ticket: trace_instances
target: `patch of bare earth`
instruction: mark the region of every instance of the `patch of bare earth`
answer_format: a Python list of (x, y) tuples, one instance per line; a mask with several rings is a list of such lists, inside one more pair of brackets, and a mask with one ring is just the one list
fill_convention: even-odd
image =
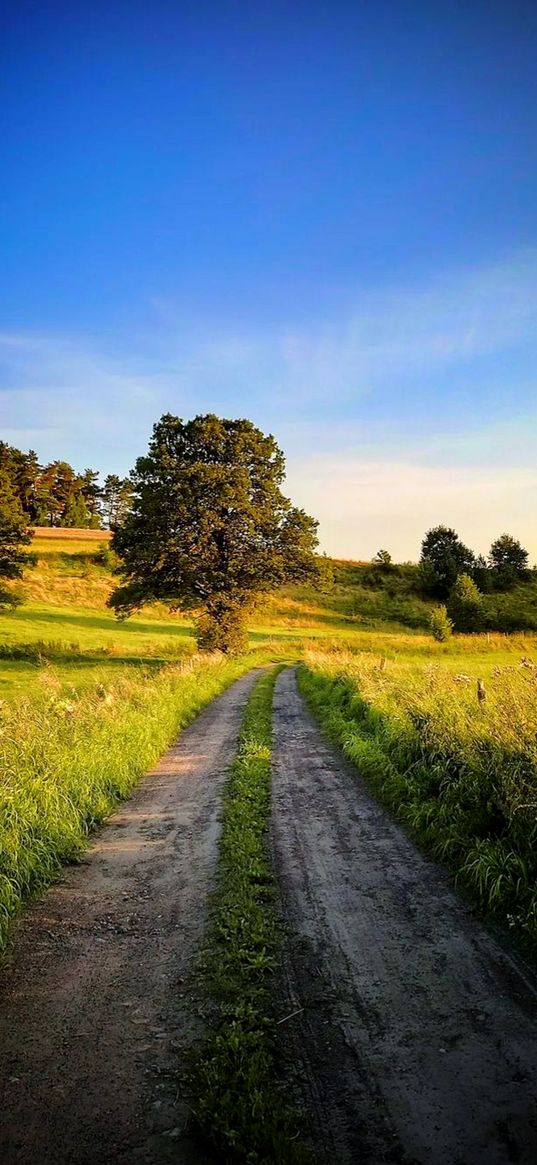
[(176, 1081), (185, 1050), (199, 1033), (200, 1023), (186, 981), (205, 926), (207, 901), (217, 865), (220, 796), (227, 769), (234, 756), (243, 710), (256, 673), (251, 673), (233, 685), (199, 716), (120, 810), (101, 831), (80, 865), (67, 870), (60, 881), (28, 910), (15, 929), (8, 962), (0, 974), (0, 1159), (4, 1165), (113, 1165), (201, 1162), (184, 1129), (189, 1112)]
[(537, 1160), (537, 993), (529, 974), (498, 946), (461, 903), (444, 874), (418, 854), (414, 846), (369, 795), (363, 781), (324, 740), (298, 694), (294, 672), (288, 668), (278, 678), (275, 699), (272, 841), (285, 911), (295, 937), (289, 940), (284, 963), (290, 1010), (305, 1009), (284, 1025), (290, 1071), (311, 1112), (315, 1143), (329, 1163), (375, 1165), (387, 1162), (420, 1165), (533, 1165)]

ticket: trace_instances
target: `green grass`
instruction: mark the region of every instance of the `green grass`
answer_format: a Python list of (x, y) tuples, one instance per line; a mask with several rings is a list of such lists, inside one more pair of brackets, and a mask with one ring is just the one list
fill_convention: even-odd
[[(537, 954), (537, 665), (512, 651), (502, 667), (492, 650), (484, 654), (478, 637), (461, 637), (428, 663), (414, 653), (389, 659), (340, 651), (306, 653), (306, 666), (300, 670), (300, 686), (319, 722), (364, 776), (377, 797), (394, 813), (425, 851), (448, 866), (472, 903), (486, 916), (507, 927), (526, 948)], [(476, 659), (488, 693), (484, 703), (477, 701)]]
[(212, 903), (206, 958), (206, 987), (218, 1007), (212, 1028), (195, 1056), (192, 1078), (194, 1112), (198, 1130), (219, 1164), (288, 1165), (309, 1159), (298, 1140), (299, 1124), (277, 1084), (276, 1019), (274, 1012), (274, 981), (283, 936), (275, 908), (274, 880), (266, 842), (270, 805), (272, 697), (278, 667), (259, 679), (248, 703), (240, 735), (238, 754), (225, 790), (218, 884)]
[[(148, 607), (128, 621), (120, 624), (106, 606), (106, 600), (116, 580), (110, 568), (94, 560), (101, 544), (107, 541), (106, 532), (42, 531), (32, 545), (38, 556), (37, 566), (26, 572), (24, 586), (28, 602), (12, 613), (0, 613), (0, 699), (15, 700), (26, 693), (39, 700), (41, 692), (49, 686), (52, 676), (62, 684), (66, 697), (91, 689), (97, 682), (116, 683), (139, 667), (154, 670), (195, 650), (192, 621), (161, 606)], [(414, 566), (396, 567), (386, 575), (367, 564), (335, 562), (335, 585), (327, 594), (308, 586), (283, 588), (273, 595), (265, 596), (252, 616), (250, 634), (251, 649), (301, 657), (312, 644), (385, 656), (389, 660), (419, 659), (475, 675), (488, 674), (494, 666), (506, 666), (514, 656), (533, 653), (535, 640), (531, 635), (459, 637), (444, 645), (437, 645), (419, 626), (426, 623), (431, 605), (415, 596), (416, 574)], [(506, 596), (491, 596), (491, 602), (531, 603), (536, 593), (532, 584)]]
[[(148, 618), (146, 614), (120, 624), (108, 610), (30, 602), (12, 612), (0, 613), (0, 689), (3, 695), (16, 694), (31, 689), (37, 693), (49, 664), (53, 664), (57, 674), (66, 685), (79, 687), (86, 682), (91, 683), (97, 668), (101, 679), (106, 674), (110, 680), (122, 670), (133, 665), (150, 666), (179, 659), (196, 648), (189, 625), (176, 618)], [(24, 660), (28, 666), (21, 670), (19, 664)]]
[[(515, 796), (507, 799), (500, 774), (521, 774), (534, 763), (533, 740), (520, 719), (533, 717), (533, 689), (520, 681), (518, 664), (523, 656), (537, 658), (537, 639), (533, 633), (457, 636), (440, 645), (424, 630), (432, 606), (416, 594), (416, 567), (400, 566), (384, 574), (367, 564), (335, 562), (335, 584), (326, 594), (309, 587), (288, 587), (264, 598), (251, 618), (251, 648), (269, 658), (300, 658), (324, 651), (326, 663), (314, 667), (311, 675), (325, 673), (332, 683), (335, 668), (342, 668), (370, 711), (358, 722), (355, 704), (351, 727), (367, 748), (378, 745), (406, 782), (394, 798), (393, 807), (425, 845), (430, 845), (458, 870), (460, 884), (470, 886), (483, 908), (511, 921), (516, 931), (531, 930), (533, 905), (509, 847), (514, 833), (531, 835), (527, 810)], [(38, 564), (25, 573), (26, 604), (13, 612), (0, 614), (0, 692), (5, 746), (10, 730), (17, 748), (16, 718), (48, 736), (52, 704), (74, 703), (82, 720), (81, 708), (94, 709), (96, 691), (102, 686), (118, 690), (126, 716), (137, 711), (137, 692), (149, 684), (157, 708), (159, 690), (168, 703), (162, 668), (187, 658), (196, 650), (191, 620), (156, 605), (119, 624), (105, 604), (116, 579), (97, 553), (106, 534), (67, 531), (38, 536), (34, 543)], [(456, 798), (472, 803), (472, 796), (458, 774), (449, 797), (445, 781), (440, 795), (429, 796), (425, 771), (466, 773), (467, 787), (489, 788), (482, 775), (480, 756), (492, 770), (493, 801), (503, 798), (500, 836), (490, 837), (482, 823), (479, 837), (457, 807)], [(533, 579), (506, 594), (486, 598), (497, 619), (513, 614), (530, 624), (537, 606), (537, 587)], [(513, 721), (519, 736), (507, 739), (499, 718), (491, 715), (501, 685), (508, 729), (511, 723), (510, 699), (519, 703)], [(18, 761), (14, 752), (9, 764), (31, 788), (33, 777), (26, 743)], [(519, 775), (511, 780), (531, 808), (535, 800), (533, 777)], [(88, 755), (100, 738), (100, 716), (87, 712)], [(485, 709), (478, 710), (473, 687), (479, 675), (491, 691)], [(109, 726), (111, 747), (120, 747), (122, 732), (120, 720)], [(467, 726), (462, 728), (458, 708), (467, 708)], [(428, 716), (426, 731), (419, 727), (421, 714)], [(90, 780), (105, 779), (94, 766)], [(155, 730), (155, 748), (160, 747), (164, 738)], [(382, 682), (375, 687), (370, 677), (380, 677)]]
[(223, 689), (252, 666), (251, 656), (228, 661), (200, 656), (151, 674), (142, 668), (121, 677), (115, 685), (94, 684), (93, 689), (66, 697), (59, 680), (51, 673), (48, 686), (38, 698), (24, 699), (3, 708), (0, 748), (0, 948), (5, 942), (9, 922), (27, 896), (48, 884), (63, 863), (74, 858), (82, 849), (90, 831), (110, 813), (119, 799), (124, 798), (185, 725)]

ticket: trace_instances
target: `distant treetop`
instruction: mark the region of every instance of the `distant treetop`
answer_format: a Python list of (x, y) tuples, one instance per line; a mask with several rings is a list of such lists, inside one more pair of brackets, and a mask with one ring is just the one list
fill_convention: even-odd
[(68, 528), (95, 528), (112, 527), (125, 516), (129, 508), (132, 495), (132, 485), (129, 480), (110, 475), (104, 480), (104, 487), (100, 486), (98, 472), (89, 468), (78, 474), (67, 461), (57, 460), (41, 466), (33, 449), (26, 453), (4, 442), (0, 442), (0, 467), (13, 495), (19, 503), (22, 514), (29, 525)]

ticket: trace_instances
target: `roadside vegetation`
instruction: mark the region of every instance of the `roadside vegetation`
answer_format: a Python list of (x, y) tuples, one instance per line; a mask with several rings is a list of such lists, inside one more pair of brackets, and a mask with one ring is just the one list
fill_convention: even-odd
[[(534, 907), (528, 887), (532, 872), (535, 753), (532, 741), (534, 671), (521, 660), (537, 661), (537, 575), (527, 568), (517, 543), (500, 537), (490, 567), (465, 557), (471, 585), (457, 574), (447, 599), (423, 591), (423, 565), (394, 564), (385, 550), (370, 564), (317, 559), (317, 578), (286, 584), (260, 596), (249, 618), (249, 659), (298, 659), (317, 647), (327, 663), (309, 673), (320, 678), (324, 668), (331, 683), (339, 667), (356, 696), (349, 727), (369, 745), (375, 743), (401, 776), (393, 786), (392, 806), (424, 845), (458, 872), (458, 881), (482, 908), (520, 933), (531, 934)], [(51, 528), (37, 532), (27, 550), (36, 558), (25, 565), (23, 579), (5, 585), (21, 587), (24, 603), (0, 613), (0, 744), (5, 752), (5, 777), (0, 778), (3, 813), (1, 829), (19, 830), (20, 842), (9, 841), (11, 856), (28, 845), (28, 870), (13, 875), (13, 888), (5, 891), (3, 914), (35, 885), (46, 881), (45, 869), (73, 852), (72, 838), (85, 833), (106, 811), (93, 812), (93, 801), (102, 807), (100, 782), (116, 781), (110, 765), (99, 777), (99, 757), (127, 753), (122, 725), (138, 715), (143, 692), (154, 709), (154, 742), (139, 754), (138, 775), (167, 744), (175, 730), (166, 708), (176, 707), (181, 724), (181, 696), (168, 693), (171, 675), (183, 683), (195, 649), (194, 612), (173, 613), (162, 603), (149, 604), (126, 622), (118, 622), (105, 604), (118, 579), (108, 531)], [(44, 863), (34, 865), (35, 794), (44, 771), (53, 801), (55, 758), (62, 788), (72, 754), (74, 787), (79, 779), (86, 789), (73, 835), (54, 826), (51, 853), (38, 830), (35, 834)], [(465, 634), (452, 630), (455, 619), (477, 617), (484, 630)], [(365, 730), (355, 708), (369, 708), (376, 727)], [(477, 678), (484, 680), (487, 700), (477, 703)], [(135, 781), (134, 769), (118, 788), (121, 796)], [(446, 541), (442, 530), (431, 543), (436, 553)], [(435, 639), (431, 615), (443, 608)], [(74, 820), (70, 797), (64, 801), (66, 820)], [(203, 689), (204, 664), (195, 662)], [(509, 634), (486, 629), (496, 625), (511, 629)], [(32, 810), (26, 830), (23, 803)], [(97, 693), (113, 695), (108, 705)], [(450, 555), (454, 539), (446, 538)]]
[[(486, 560), (464, 545), (454, 530), (438, 525), (424, 535), (419, 563), (395, 564), (385, 548), (369, 563), (335, 561), (317, 553), (317, 523), (282, 494), (285, 460), (275, 441), (246, 420), (224, 420), (209, 414), (188, 422), (167, 414), (155, 425), (149, 449), (127, 479), (109, 475), (102, 487), (94, 470), (77, 473), (64, 461), (40, 466), (36, 456), (0, 443), (0, 697), (0, 841), (0, 951), (5, 947), (9, 924), (27, 898), (54, 880), (64, 862), (77, 861), (90, 833), (133, 788), (189, 721), (228, 685), (255, 665), (300, 660), (299, 685), (315, 715), (383, 802), (429, 855), (447, 866), (472, 904), (537, 957), (537, 573), (520, 543), (509, 533), (497, 537)], [(205, 1146), (222, 1165), (297, 1165), (311, 1159), (297, 1113), (290, 1107), (279, 1083), (279, 1022), (276, 988), (282, 935), (266, 838), (270, 810), (271, 708), (277, 665), (257, 682), (246, 709), (236, 758), (225, 791), (217, 889), (213, 896), (204, 962), (208, 1033), (193, 1056), (190, 1079), (195, 1123)]]
[(52, 671), (41, 692), (3, 706), (0, 748), (0, 950), (5, 943), (9, 923), (24, 899), (53, 880), (63, 862), (75, 860), (85, 845), (89, 832), (113, 810), (189, 721), (223, 689), (252, 666), (252, 656), (225, 661), (220, 657), (195, 657), (153, 673), (142, 667), (110, 684), (100, 682), (67, 695)]
[(288, 1104), (278, 1083), (277, 1029), (278, 1021), (274, 1008), (274, 985), (282, 940), (281, 925), (276, 911), (274, 878), (266, 842), (270, 807), (272, 697), (278, 668), (273, 668), (257, 682), (247, 706), (239, 739), (238, 752), (224, 794), (218, 885), (212, 900), (204, 972), (205, 989), (215, 1005), (210, 1031), (194, 1057), (191, 1078), (195, 1118), (198, 1130), (218, 1162), (257, 1165), (295, 1165), (310, 1158), (299, 1142), (299, 1120)]
[(391, 655), (308, 649), (300, 676), (300, 687), (321, 725), (365, 777), (375, 795), (394, 813), (427, 853), (453, 870), (457, 884), (484, 915), (505, 927), (532, 952), (537, 953), (537, 658), (530, 659), (531, 641), (510, 641), (511, 659), (502, 652), (504, 637), (457, 636), (448, 643), (433, 644), (425, 656), (416, 644), (394, 640)]

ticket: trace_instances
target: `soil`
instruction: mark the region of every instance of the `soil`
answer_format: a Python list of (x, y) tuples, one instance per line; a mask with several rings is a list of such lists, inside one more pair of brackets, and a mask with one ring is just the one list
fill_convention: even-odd
[(79, 865), (70, 868), (48, 893), (32, 904), (14, 930), (8, 962), (0, 974), (0, 1159), (4, 1165), (138, 1165), (201, 1162), (188, 1137), (188, 1105), (178, 1091), (178, 1070), (201, 1025), (186, 983), (204, 930), (208, 896), (216, 869), (219, 833), (218, 809), (225, 773), (234, 756), (243, 709), (256, 675), (255, 671), (239, 680), (200, 715), (121, 809), (101, 831)]
[(359, 776), (322, 737), (298, 694), (294, 670), (286, 669), (278, 678), (275, 696), (272, 842), (285, 915), (291, 927), (285, 957), (288, 1014), (303, 1009), (283, 1026), (289, 1070), (310, 1111), (315, 1145), (323, 1160), (332, 1163), (428, 1165), (534, 1165), (537, 1160), (537, 994), (533, 977), (468, 912), (443, 873), (417, 853), (412, 843), (373, 800)]
[[(274, 785), (271, 839), (289, 933), (285, 950), (281, 1032), (291, 1084), (306, 1106), (318, 1160), (335, 1165), (534, 1165), (537, 1155), (535, 1079), (537, 1064), (537, 993), (532, 975), (471, 917), (444, 874), (426, 860), (369, 795), (362, 780), (325, 741), (303, 705), (292, 668), (284, 670), (277, 681), (274, 720)], [(203, 1029), (203, 1011), (192, 970), (203, 934), (217, 862), (220, 792), (234, 752), (244, 705), (256, 675), (245, 676), (207, 708), (99, 834), (84, 859), (28, 910), (14, 929), (9, 958), (0, 975), (0, 1159), (4, 1165), (201, 1165), (203, 1158), (189, 1136), (188, 1098), (181, 1073), (187, 1050)]]

